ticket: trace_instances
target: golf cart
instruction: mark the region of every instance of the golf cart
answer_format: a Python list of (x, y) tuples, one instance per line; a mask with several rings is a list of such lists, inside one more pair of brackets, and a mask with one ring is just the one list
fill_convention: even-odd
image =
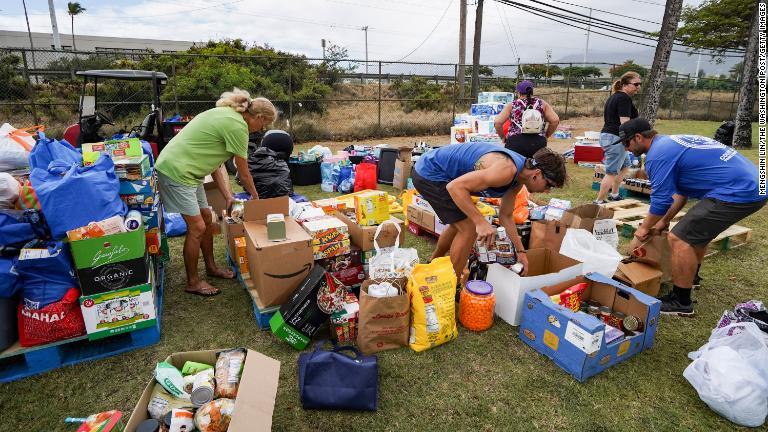
[[(149, 142), (156, 157), (166, 143), (162, 122), (162, 111), (160, 101), (160, 94), (163, 86), (167, 84), (167, 76), (164, 72), (137, 70), (89, 70), (76, 72), (76, 75), (83, 77), (83, 83), (79, 106), (79, 118), (78, 123), (71, 126), (65, 131), (64, 138), (75, 146), (79, 146), (83, 143), (98, 142), (105, 139), (100, 132), (101, 127), (106, 124), (114, 126), (114, 122), (110, 113), (123, 104), (134, 103), (128, 101), (144, 92), (139, 90), (121, 101), (114, 103), (112, 107), (108, 109), (99, 110), (99, 83), (105, 80), (113, 80), (134, 82), (139, 81), (150, 81), (152, 91), (152, 100), (149, 112), (139, 126), (135, 126), (129, 131), (131, 136), (136, 137)], [(89, 82), (93, 83), (93, 95), (87, 95)]]

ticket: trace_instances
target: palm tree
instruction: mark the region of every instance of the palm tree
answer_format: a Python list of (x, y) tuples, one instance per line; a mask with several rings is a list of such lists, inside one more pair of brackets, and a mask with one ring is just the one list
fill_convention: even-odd
[(73, 51), (76, 51), (75, 39), (74, 30), (74, 16), (82, 13), (87, 10), (81, 6), (79, 2), (68, 2), (68, 13), (71, 18), (72, 39), (73, 45)]

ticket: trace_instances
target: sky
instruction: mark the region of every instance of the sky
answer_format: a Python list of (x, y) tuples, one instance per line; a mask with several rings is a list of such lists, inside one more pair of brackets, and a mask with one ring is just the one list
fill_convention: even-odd
[[(240, 38), (246, 41), (312, 57), (322, 57), (321, 38), (348, 49), (350, 58), (364, 59), (366, 55), (364, 26), (368, 26), (368, 59), (375, 59), (455, 63), (458, 56), (459, 0), (162, 0), (83, 0), (79, 3), (88, 10), (75, 18), (75, 33), (90, 35), (197, 41), (226, 38)], [(481, 60), (483, 64), (513, 64), (519, 57), (522, 62), (546, 62), (546, 51), (551, 50), (552, 61), (576, 54), (583, 56), (586, 39), (584, 31), (552, 22), (491, 0), (484, 2)], [(664, 12), (663, 0), (544, 0), (548, 3), (587, 14), (588, 6), (605, 12), (593, 10), (594, 17), (648, 31), (657, 31), (661, 25), (614, 15), (619, 14), (657, 23), (661, 22)], [(591, 33), (587, 61), (599, 62), (609, 53), (626, 52), (628, 57), (647, 48)], [(0, 29), (26, 31), (21, 0), (4, 0), (0, 5)], [(47, 0), (26, 0), (32, 31), (50, 32), (51, 26)], [(70, 18), (66, 13), (67, 1), (54, 0), (60, 34), (70, 34)], [(475, 0), (469, 0), (467, 30), (467, 63), (471, 62), (475, 15)], [(686, 0), (685, 4), (697, 5), (704, 0)], [(518, 0), (530, 4), (528, 0)]]

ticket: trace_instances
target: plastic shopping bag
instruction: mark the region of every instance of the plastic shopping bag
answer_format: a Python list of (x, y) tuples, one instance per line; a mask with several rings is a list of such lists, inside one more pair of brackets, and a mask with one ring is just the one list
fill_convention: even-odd
[[(378, 226), (374, 238), (375, 255), (371, 259), (369, 265), (369, 278), (375, 280), (383, 280), (407, 278), (416, 264), (420, 261), (416, 249), (399, 247), (400, 233), (400, 225), (388, 220)], [(393, 224), (397, 229), (397, 235), (394, 246), (381, 249), (378, 245), (377, 238), (386, 224)]]
[(107, 155), (102, 155), (93, 166), (81, 167), (73, 164), (67, 167), (58, 162), (52, 163), (48, 170), (34, 169), (30, 177), (41, 205), (43, 213), (54, 238), (61, 239), (65, 237), (68, 230), (85, 226), (94, 221), (100, 221), (116, 215), (123, 216), (126, 212), (125, 204), (119, 197), (119, 180), (115, 174), (113, 160)]
[(525, 186), (522, 187), (515, 199), (514, 209), (513, 213), (515, 224), (519, 225), (524, 224), (528, 220), (529, 216), (528, 199), (529, 201), (530, 194)]
[(731, 421), (742, 426), (757, 427), (764, 424), (768, 413), (768, 339), (753, 322), (731, 324), (713, 331), (708, 343), (688, 356), (694, 360), (682, 374), (696, 390), (699, 396), (711, 409)]
[(78, 299), (80, 295), (79, 290), (71, 287), (61, 299), (42, 308), (32, 308), (21, 302), (18, 307), (18, 315), (19, 341), (21, 346), (27, 347), (85, 335), (85, 326)]
[(411, 303), (411, 326), (409, 344), (413, 350), (419, 352), (448, 342), (456, 338), (458, 334), (455, 310), (455, 299), (457, 278), (449, 256), (434, 259), (430, 264), (417, 264), (409, 277), (407, 288)]
[(355, 166), (355, 174), (354, 192), (365, 190), (377, 190), (377, 166), (370, 163), (362, 163)]
[(78, 286), (72, 262), (68, 243), (60, 242), (45, 242), (35, 240), (24, 246), (15, 265), (22, 291), (23, 302), (29, 307), (35, 309), (42, 308), (61, 299), (70, 288)]
[(73, 147), (65, 141), (61, 141), (46, 138), (43, 134), (38, 134), (42, 136), (29, 154), (29, 165), (31, 169), (40, 169), (47, 170), (51, 162), (57, 161), (66, 164), (82, 164), (82, 155)]
[(38, 129), (36, 127), (25, 129), (17, 129), (5, 122), (0, 128), (0, 171), (6, 171), (21, 168), (25, 168), (29, 166), (29, 154), (35, 144), (35, 140), (28, 131)]
[(596, 239), (593, 234), (586, 230), (582, 229), (568, 229), (563, 239), (560, 249), (560, 254), (567, 256), (583, 263), (583, 275), (592, 272), (597, 272), (602, 274), (609, 278), (613, 277), (616, 270), (623, 257), (612, 247), (607, 243)]

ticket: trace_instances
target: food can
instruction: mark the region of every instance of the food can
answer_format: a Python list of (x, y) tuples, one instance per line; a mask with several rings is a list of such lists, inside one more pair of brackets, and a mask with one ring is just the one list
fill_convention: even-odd
[(641, 323), (640, 319), (638, 317), (631, 315), (627, 315), (623, 320), (623, 326), (625, 330), (632, 331), (638, 331), (639, 328)]
[(600, 306), (588, 305), (588, 312), (589, 314), (599, 318), (600, 316)]
[(610, 317), (613, 311), (612, 310), (609, 306), (600, 306), (599, 308), (600, 316), (601, 320), (606, 324), (610, 324)]
[(623, 321), (626, 316), (623, 312), (614, 311), (611, 315), (609, 324), (614, 327), (623, 330)]
[(207, 370), (197, 374), (194, 380), (191, 395), (191, 402), (195, 407), (199, 407), (204, 404), (213, 400), (214, 394), (215, 383), (213, 375), (209, 372), (212, 370)]

